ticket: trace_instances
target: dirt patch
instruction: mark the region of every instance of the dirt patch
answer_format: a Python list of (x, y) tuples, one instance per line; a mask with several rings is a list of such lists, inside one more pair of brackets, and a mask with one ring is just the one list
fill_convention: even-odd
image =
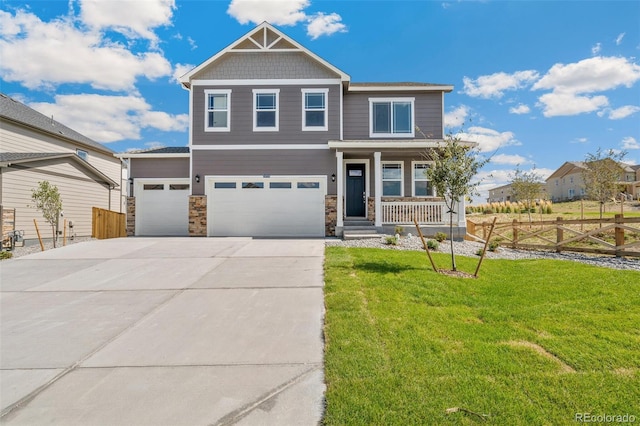
[(569, 373), (573, 373), (576, 371), (571, 366), (567, 364), (559, 358), (546, 350), (542, 347), (534, 343), (527, 341), (510, 341), (506, 344), (513, 347), (524, 347), (532, 350), (540, 355), (544, 357), (552, 360), (556, 362), (560, 367), (563, 372)]
[(475, 276), (471, 274), (461, 271), (456, 271), (441, 269), (439, 269), (438, 272), (445, 275), (454, 277), (463, 278), (475, 278)]

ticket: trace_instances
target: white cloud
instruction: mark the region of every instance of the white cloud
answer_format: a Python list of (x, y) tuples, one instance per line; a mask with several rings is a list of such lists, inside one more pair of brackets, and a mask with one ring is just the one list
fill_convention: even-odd
[(450, 128), (457, 128), (463, 126), (469, 114), (469, 110), (467, 106), (461, 105), (447, 113), (445, 113), (444, 120), (445, 127)]
[(482, 127), (469, 127), (468, 132), (462, 132), (457, 134), (462, 140), (476, 142), (478, 143), (478, 147), (481, 152), (491, 152), (501, 147), (521, 144), (515, 137), (514, 133), (510, 132), (499, 132), (495, 130)]
[(304, 22), (307, 24), (307, 33), (312, 39), (316, 39), (321, 36), (333, 34), (337, 32), (346, 32), (346, 26), (342, 22), (342, 17), (336, 13), (329, 13), (319, 12), (312, 15), (306, 15), (305, 10), (310, 4), (310, 0), (232, 0), (227, 10), (228, 14), (239, 21), (242, 24), (252, 23), (259, 24), (265, 21), (275, 25), (280, 25), (291, 26)]
[(171, 74), (171, 66), (161, 53), (151, 51), (134, 54), (123, 45), (104, 39), (100, 33), (78, 28), (72, 18), (60, 18), (47, 22), (41, 21), (36, 15), (19, 9), (14, 15), (0, 10), (0, 50), (2, 54), (2, 61), (0, 65), (0, 74), (5, 81), (18, 82), (29, 89), (51, 88), (63, 83), (75, 83), (88, 84), (97, 89), (120, 90), (131, 90), (139, 77), (154, 79)]
[(640, 107), (631, 105), (627, 105), (616, 109), (611, 109), (603, 110), (597, 114), (601, 117), (608, 113), (608, 118), (614, 120), (622, 119), (634, 114), (640, 111)]
[(593, 46), (591, 50), (594, 56), (599, 54), (601, 50), (601, 43), (595, 43), (597, 44)]
[(489, 75), (481, 76), (474, 80), (465, 76), (463, 79), (464, 86), (463, 93), (473, 97), (490, 98), (501, 98), (506, 90), (515, 90), (524, 87), (529, 84), (538, 79), (539, 73), (533, 70), (527, 70), (525, 71), (518, 71), (512, 74), (500, 72)]
[(252, 23), (259, 24), (265, 21), (275, 25), (294, 25), (307, 19), (304, 9), (308, 7), (310, 3), (309, 0), (232, 0), (226, 12), (242, 24)]
[(577, 95), (573, 93), (561, 92), (553, 92), (540, 96), (538, 105), (544, 109), (543, 114), (545, 117), (564, 116), (569, 116), (596, 111), (603, 107), (607, 106), (609, 103), (607, 96), (593, 96), (593, 97)]
[(623, 150), (631, 150), (640, 149), (640, 143), (633, 137), (629, 136), (622, 139), (622, 141), (621, 145)]
[(511, 107), (509, 110), (510, 113), (515, 114), (521, 115), (522, 114), (526, 114), (530, 113), (530, 107), (524, 104), (519, 104), (519, 105), (515, 107)]
[(629, 88), (640, 79), (640, 66), (631, 62), (627, 58), (617, 57), (593, 57), (569, 64), (556, 64), (538, 81), (533, 85), (532, 90), (549, 89), (560, 92), (579, 93), (587, 93), (604, 91), (622, 86)]
[(519, 155), (498, 154), (491, 157), (491, 163), (498, 164), (515, 165), (531, 163), (526, 158)]
[(81, 8), (81, 17), (85, 24), (92, 28), (99, 30), (108, 29), (114, 29), (132, 38), (140, 37), (154, 41), (158, 38), (152, 30), (157, 27), (170, 25), (174, 9), (176, 8), (174, 0), (146, 0), (126, 1), (80, 0)]
[(174, 69), (173, 76), (174, 80), (178, 83), (180, 82), (180, 77), (181, 77), (188, 72), (192, 70), (195, 66), (191, 64), (176, 64)]
[(588, 139), (584, 137), (579, 137), (581, 138), (576, 138), (569, 143), (584, 143), (588, 142)]
[(624, 37), (626, 33), (623, 32), (616, 37), (615, 41), (616, 45), (620, 45), (621, 44)]
[(109, 96), (94, 94), (81, 94), (77, 95), (55, 95), (55, 103), (32, 103), (28, 105), (47, 116), (53, 116), (56, 120), (97, 141), (105, 143), (128, 139), (140, 139), (140, 133), (143, 128), (153, 128), (163, 131), (176, 131), (183, 132), (188, 129), (188, 114), (172, 114), (151, 110), (151, 106), (143, 98), (136, 96)]
[(313, 40), (323, 35), (330, 35), (336, 32), (346, 32), (346, 26), (341, 22), (342, 18), (336, 13), (327, 14), (319, 13), (309, 18), (309, 23), (307, 27), (307, 33)]
[(593, 57), (569, 64), (556, 64), (538, 81), (533, 85), (532, 90), (549, 89), (553, 92), (540, 96), (538, 105), (544, 109), (543, 114), (547, 117), (573, 115), (596, 111), (609, 105), (609, 99), (603, 95), (594, 96), (590, 94), (613, 89), (622, 86), (629, 88), (640, 79), (640, 67), (623, 57)]

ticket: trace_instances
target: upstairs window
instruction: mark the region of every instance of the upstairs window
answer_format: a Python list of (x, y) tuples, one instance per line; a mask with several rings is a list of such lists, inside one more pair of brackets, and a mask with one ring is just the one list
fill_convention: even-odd
[(382, 185), (383, 189), (382, 196), (403, 196), (403, 173), (402, 162), (382, 162)]
[(254, 99), (253, 131), (279, 131), (279, 89), (253, 89)]
[(369, 98), (370, 110), (370, 137), (414, 137), (414, 102), (415, 98)]
[(328, 130), (327, 119), (327, 99), (328, 89), (302, 89), (302, 103), (303, 107), (302, 116), (302, 131), (324, 131)]
[(432, 184), (429, 180), (427, 176), (426, 172), (430, 165), (428, 162), (413, 162), (413, 168), (412, 191), (414, 197), (431, 197), (436, 196), (435, 191)]
[(84, 160), (84, 161), (88, 161), (88, 152), (84, 150), (80, 149), (77, 149), (76, 152), (77, 156)]
[(206, 103), (205, 114), (205, 131), (230, 131), (230, 104), (231, 90), (205, 90)]

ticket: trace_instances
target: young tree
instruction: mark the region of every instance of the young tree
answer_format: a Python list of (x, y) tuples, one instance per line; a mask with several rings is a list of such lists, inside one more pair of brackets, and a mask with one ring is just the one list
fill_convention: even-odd
[(32, 199), (35, 204), (35, 207), (42, 212), (44, 218), (50, 225), (52, 230), (54, 249), (56, 246), (57, 236), (56, 231), (59, 215), (62, 210), (62, 203), (58, 189), (55, 185), (51, 185), (48, 181), (40, 181), (37, 189), (32, 189)]
[(479, 182), (472, 183), (471, 181), (478, 172), (491, 158), (479, 158), (479, 151), (471, 144), (450, 133), (439, 148), (427, 151), (426, 157), (434, 163), (426, 171), (427, 177), (433, 184), (437, 194), (443, 197), (449, 213), (450, 225), (451, 254), (452, 270), (457, 271), (453, 244), (453, 217), (455, 210), (466, 196), (476, 195)]
[(524, 171), (519, 168), (518, 164), (512, 176), (510, 174), (511, 182), (511, 193), (515, 200), (523, 202), (527, 209), (529, 220), (531, 223), (531, 210), (535, 200), (541, 198), (543, 192), (544, 184), (540, 175), (535, 172), (535, 168), (530, 171)]
[(605, 152), (599, 147), (595, 154), (587, 153), (585, 160), (585, 168), (582, 173), (587, 198), (600, 202), (600, 220), (603, 216), (604, 204), (615, 197), (619, 191), (619, 183), (622, 179), (623, 170), (619, 163), (623, 160), (626, 155), (625, 151), (618, 152), (611, 149)]

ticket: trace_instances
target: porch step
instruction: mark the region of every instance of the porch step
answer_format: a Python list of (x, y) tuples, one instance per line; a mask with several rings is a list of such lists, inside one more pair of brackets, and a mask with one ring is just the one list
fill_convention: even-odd
[(344, 228), (350, 228), (356, 226), (360, 226), (373, 227), (374, 223), (371, 221), (364, 219), (347, 219), (346, 221), (345, 219), (343, 224)]
[(369, 239), (377, 239), (382, 236), (374, 229), (372, 230), (343, 230), (343, 240)]

